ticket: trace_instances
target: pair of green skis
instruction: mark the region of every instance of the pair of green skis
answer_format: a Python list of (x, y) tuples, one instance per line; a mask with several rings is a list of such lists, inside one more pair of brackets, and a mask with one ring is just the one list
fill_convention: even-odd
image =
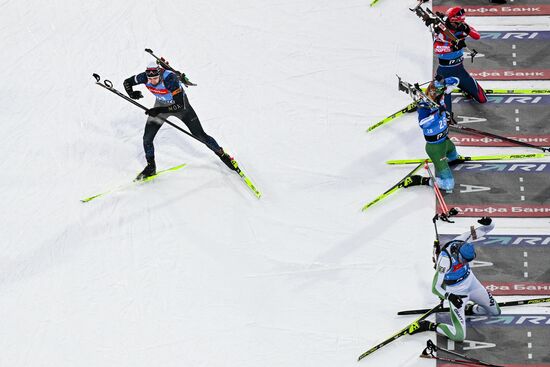
[[(125, 189), (134, 185), (150, 181), (165, 173), (176, 171), (186, 166), (186, 164), (181, 164), (158, 172), (154, 175), (147, 177), (142, 180), (134, 180), (133, 182), (121, 185), (117, 187), (101, 193), (80, 200), (84, 203), (91, 201), (96, 198), (104, 196), (107, 194)], [(232, 163), (235, 168), (235, 170), (240, 177), (247, 186), (254, 194), (258, 198), (260, 198), (262, 194), (255, 186), (248, 176), (240, 169), (236, 161), (232, 159)]]
[[(428, 164), (432, 160), (425, 158), (419, 159), (390, 160), (385, 163), (393, 165), (408, 164), (419, 164), (414, 169), (385, 192), (370, 202), (364, 205), (362, 209), (364, 211), (380, 201), (391, 195), (403, 187), (413, 174), (419, 170), (427, 160)], [(460, 157), (465, 161), (507, 160), (520, 159), (542, 158), (548, 155), (544, 153), (535, 153), (531, 154), (508, 154), (465, 157)], [(377, 128), (384, 125), (405, 114), (416, 111), (416, 102), (412, 102), (400, 110), (378, 122), (370, 126), (366, 132), (371, 132)], [(512, 90), (500, 89), (487, 89), (485, 93), (490, 94), (550, 94), (550, 90), (524, 89), (516, 89)], [(458, 88), (452, 92), (459, 92)], [(371, 5), (371, 6), (378, 1), (376, 0)]]
[[(382, 200), (404, 187), (408, 180), (411, 180), (410, 176), (416, 173), (426, 162), (431, 163), (430, 158), (415, 158), (413, 159), (391, 160), (386, 161), (387, 164), (394, 165), (413, 164), (417, 164), (417, 166), (388, 190), (370, 202), (363, 206), (362, 211), (365, 211), (372, 206)], [(472, 156), (458, 157), (465, 162), (474, 161), (508, 160), (525, 159), (537, 159), (547, 157), (548, 153), (533, 153), (529, 154), (506, 154), (496, 155)]]
[[(412, 332), (417, 329), (420, 321), (425, 319), (430, 315), (435, 313), (448, 312), (450, 308), (442, 306), (442, 302), (430, 309), (420, 309), (400, 311), (396, 314), (401, 315), (415, 315), (422, 314), (418, 318), (382, 342), (373, 347), (359, 356), (357, 361), (359, 361), (397, 339)], [(499, 307), (529, 305), (533, 305), (550, 302), (550, 297), (542, 297), (544, 298), (528, 299), (510, 301), (498, 302)]]
[[(383, 119), (367, 128), (367, 132), (370, 132), (381, 126), (382, 126), (407, 113), (414, 112), (416, 109), (416, 102), (413, 102), (391, 115)], [(511, 90), (501, 89), (485, 89), (486, 94), (515, 94), (519, 95), (534, 94), (550, 94), (550, 90), (546, 89), (536, 90), (538, 89), (515, 89)], [(452, 91), (455, 93), (459, 93), (461, 90), (457, 89)]]

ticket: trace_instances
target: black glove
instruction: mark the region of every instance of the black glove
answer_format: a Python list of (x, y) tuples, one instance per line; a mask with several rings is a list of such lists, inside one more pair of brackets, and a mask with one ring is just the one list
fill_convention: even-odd
[(451, 47), (453, 50), (454, 51), (460, 50), (465, 47), (466, 47), (466, 43), (464, 39), (461, 38), (454, 42), (453, 42)]
[(458, 23), (455, 28), (458, 32), (459, 31), (463, 32), (468, 35), (470, 32), (470, 27), (465, 23)]
[(425, 25), (428, 26), (429, 26), (435, 23), (436, 21), (436, 19), (431, 17), (427, 17), (424, 21)]
[(440, 105), (438, 109), (439, 112), (442, 116), (446, 111), (446, 110), (445, 106), (441, 105)]
[(484, 225), (490, 225), (492, 223), (492, 219), (489, 217), (485, 216), (485, 217), (480, 218), (478, 221), (479, 224)]
[(446, 15), (444, 13), (437, 11), (435, 13), (439, 18), (443, 19)]
[(166, 107), (154, 107), (150, 109), (145, 111), (145, 114), (150, 116), (153, 117), (154, 117), (161, 113), (165, 113), (168, 112), (168, 108)]
[(143, 98), (143, 95), (141, 91), (132, 91), (128, 93), (130, 97), (131, 98), (135, 100), (142, 98)]
[(456, 308), (461, 308), (463, 304), (463, 300), (461, 299), (465, 296), (454, 295), (456, 294), (450, 293), (446, 293), (446, 297), (449, 302), (453, 304)]

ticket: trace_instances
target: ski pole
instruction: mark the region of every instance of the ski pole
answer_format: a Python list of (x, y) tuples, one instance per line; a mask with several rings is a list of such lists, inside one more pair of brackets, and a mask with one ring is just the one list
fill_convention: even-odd
[(456, 129), (470, 132), (475, 134), (482, 135), (505, 141), (518, 145), (536, 149), (541, 150), (544, 152), (550, 152), (550, 148), (542, 147), (537, 146), (529, 143), (524, 142), (514, 139), (486, 132), (471, 128), (463, 126), (458, 124), (454, 118), (455, 117), (451, 117), (452, 124), (449, 124), (449, 127)]
[(439, 188), (436, 182), (435, 177), (430, 169), (428, 163), (427, 159), (424, 166), (428, 173), (433, 183), (433, 187), (436, 197), (439, 203), (443, 213), (436, 215), (437, 219), (451, 223), (455, 223), (449, 219), (450, 217), (458, 214), (458, 211), (454, 208), (448, 209), (447, 205)]
[[(115, 94), (138, 107), (146, 111), (148, 110), (146, 107), (132, 99), (123, 94), (113, 87), (113, 83), (109, 80), (105, 80), (102, 82), (100, 82), (101, 78), (98, 74), (94, 73), (93, 75), (96, 80), (96, 84), (111, 92)], [(158, 116), (155, 118), (159, 119), (173, 127), (205, 145), (207, 145), (203, 141), (177, 125), (171, 122), (168, 119)]]
[(422, 320), (426, 318), (431, 314), (438, 311), (437, 310), (442, 307), (442, 303), (440, 303), (434, 307), (426, 312), (418, 318), (408, 325), (387, 339), (373, 347), (359, 356), (357, 361), (359, 361), (369, 355), (402, 336), (408, 334), (409, 328), (413, 324)]
[(151, 49), (147, 48), (146, 47), (145, 51), (154, 57), (157, 61), (162, 67), (163, 68), (171, 71), (175, 73), (180, 79), (184, 84), (186, 87), (191, 86), (195, 86), (198, 84), (195, 84), (189, 81), (186, 76), (185, 73), (180, 72), (171, 67), (165, 60), (156, 56)]
[(433, 354), (435, 352), (441, 351), (454, 356), (465, 359), (463, 360), (454, 360), (452, 361), (463, 364), (467, 363), (468, 364), (474, 364), (491, 367), (504, 367), (504, 366), (492, 364), (483, 361), (452, 351), (443, 348), (437, 347), (429, 338), (426, 348), (422, 351), (421, 357), (425, 358), (429, 358), (440, 359)]
[[(498, 302), (499, 307), (521, 306), (522, 305), (535, 305), (541, 303), (550, 303), (550, 297), (543, 297), (545, 298), (525, 299), (521, 300), (511, 301)], [(428, 311), (430, 309), (417, 309), (415, 310), (398, 311), (397, 315), (410, 315), (421, 314)], [(442, 307), (442, 308), (434, 312), (448, 312), (450, 308), (446, 307)]]

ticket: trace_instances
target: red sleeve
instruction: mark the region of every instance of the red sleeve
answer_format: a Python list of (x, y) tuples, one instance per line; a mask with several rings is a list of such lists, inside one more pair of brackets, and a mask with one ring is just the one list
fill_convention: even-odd
[(470, 25), (470, 29), (469, 36), (476, 40), (479, 40), (480, 38), (480, 33), (471, 26)]

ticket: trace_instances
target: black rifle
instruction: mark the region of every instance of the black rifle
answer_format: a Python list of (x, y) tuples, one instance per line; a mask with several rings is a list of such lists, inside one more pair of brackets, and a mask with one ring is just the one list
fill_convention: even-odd
[[(431, 23), (432, 27), (432, 33), (443, 33), (452, 43), (457, 44), (459, 40), (450, 29), (446, 26), (445, 22), (438, 14), (434, 14), (429, 8), (425, 9), (420, 6), (429, 0), (419, 0), (419, 4), (414, 8), (410, 9), (412, 11), (427, 24)], [(465, 49), (470, 55), (472, 63), (474, 59), (478, 52), (474, 49), (470, 50), (466, 45)], [(426, 25), (429, 27), (431, 25)]]
[(186, 77), (185, 73), (178, 71), (171, 67), (167, 61), (163, 58), (162, 57), (160, 58), (155, 55), (151, 49), (147, 48), (146, 47), (145, 51), (150, 54), (157, 60), (157, 64), (166, 70), (169, 70), (175, 73), (181, 81), (186, 87), (193, 86), (198, 85), (193, 83)]

